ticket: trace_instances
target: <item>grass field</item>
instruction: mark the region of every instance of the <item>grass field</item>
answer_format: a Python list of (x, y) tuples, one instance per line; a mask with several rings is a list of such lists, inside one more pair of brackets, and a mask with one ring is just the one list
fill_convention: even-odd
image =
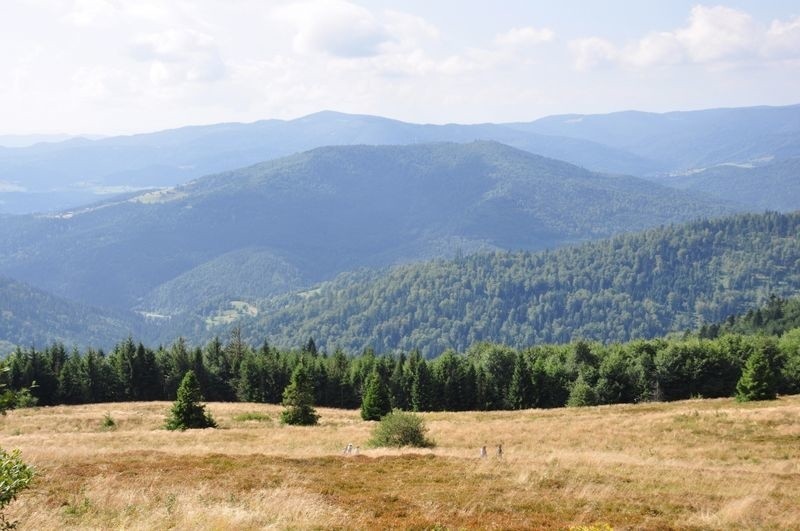
[[(373, 424), (361, 421), (358, 412), (320, 409), (321, 426), (306, 428), (280, 426), (280, 407), (260, 404), (208, 404), (221, 428), (172, 433), (161, 429), (169, 403), (133, 403), (12, 410), (0, 422), (0, 447), (21, 449), (24, 459), (38, 468), (36, 483), (7, 508), (10, 518), (20, 520), (20, 529), (60, 529), (64, 528), (187, 529), (337, 528), (350, 529), (426, 528), (451, 529), (567, 529), (573, 526), (610, 524), (614, 529), (800, 529), (800, 395), (766, 403), (739, 404), (727, 399), (569, 409), (482, 413), (433, 413), (423, 415), (437, 446), (431, 450), (365, 449)], [(341, 451), (348, 442), (361, 447), (358, 456), (343, 456)], [(116, 429), (107, 432), (100, 424), (107, 413), (118, 423)], [(481, 445), (489, 446), (488, 459), (478, 459)], [(505, 454), (499, 459), (493, 449), (502, 442)]]

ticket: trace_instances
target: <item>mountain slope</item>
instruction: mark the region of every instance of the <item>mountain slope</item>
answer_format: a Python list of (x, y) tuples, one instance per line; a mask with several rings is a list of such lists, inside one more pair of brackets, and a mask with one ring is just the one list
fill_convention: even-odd
[(714, 322), (753, 307), (773, 293), (782, 296), (800, 294), (800, 214), (770, 214), (746, 215), (661, 228), (549, 252), (479, 254), (461, 259), (400, 266), (383, 273), (365, 271), (343, 274), (333, 281), (303, 293), (275, 298), (263, 304), (258, 318), (243, 321), (244, 334), (257, 342), (266, 337), (274, 345), (295, 346), (311, 337), (330, 350), (338, 346), (355, 353), (368, 346), (382, 352), (417, 349), (430, 356), (451, 348), (461, 351), (478, 341), (492, 341), (522, 347), (538, 342), (564, 342), (580, 337), (611, 342), (660, 336), (672, 331), (695, 329), (703, 322)]
[(561, 159), (599, 171), (636, 174), (653, 169), (653, 164), (637, 156), (590, 141), (547, 136), (494, 124), (460, 125), (428, 125), (407, 123), (374, 116), (322, 112), (294, 120), (268, 120), (247, 124), (235, 123), (188, 127), (147, 134), (107, 138), (96, 140), (78, 139), (17, 149), (0, 149), (0, 212), (21, 213), (62, 209), (93, 201), (104, 194), (181, 184), (200, 176), (241, 167), (326, 145), (383, 144), (412, 144), (439, 141), (468, 142), (476, 140), (495, 140), (545, 156)]
[(753, 167), (742, 167), (727, 165), (717, 166), (698, 172), (666, 178), (662, 183), (676, 188), (706, 193), (720, 199), (746, 205), (749, 209), (774, 210), (787, 212), (800, 209), (800, 158), (789, 158), (765, 165)]
[(132, 315), (111, 313), (68, 301), (11, 279), (0, 277), (0, 353), (10, 350), (11, 345), (34, 346), (40, 349), (54, 341), (60, 341), (68, 345), (108, 348), (127, 335), (140, 331), (139, 321)]
[(126, 200), (106, 203), (64, 215), (11, 217), (0, 228), (0, 272), (64, 296), (96, 305), (124, 308), (148, 306), (142, 298), (152, 290), (198, 266), (232, 251), (256, 247), (275, 254), (297, 271), (296, 280), (304, 284), (323, 280), (345, 270), (437, 257), (459, 250), (470, 252), (480, 249), (542, 249), (630, 230), (730, 211), (729, 206), (631, 177), (603, 175), (492, 142), (477, 142), (469, 144), (329, 147), (204, 178), (170, 190), (136, 195)]
[(658, 162), (669, 171), (703, 168), (724, 163), (743, 163), (774, 158), (780, 159), (800, 156), (800, 105), (779, 107), (754, 107), (665, 113), (661, 114), (630, 111), (598, 115), (564, 115), (547, 117), (530, 123), (513, 125), (520, 130), (542, 134), (563, 136), (597, 142), (635, 154), (646, 159)]

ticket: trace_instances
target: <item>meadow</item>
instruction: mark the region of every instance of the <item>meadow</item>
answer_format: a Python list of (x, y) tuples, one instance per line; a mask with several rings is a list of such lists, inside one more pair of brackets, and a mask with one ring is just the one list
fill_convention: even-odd
[[(19, 529), (336, 529), (566, 529), (582, 526), (621, 529), (800, 529), (800, 395), (742, 405), (728, 399), (507, 412), (423, 413), (436, 447), (428, 450), (366, 448), (374, 423), (362, 422), (357, 411), (322, 409), (319, 427), (281, 426), (279, 406), (249, 403), (211, 403), (207, 405), (220, 428), (171, 433), (162, 428), (169, 402), (139, 402), (34, 408), (12, 411), (0, 420), (0, 447), (21, 449), (23, 458), (37, 469), (35, 484), (7, 508), (8, 517), (19, 521)], [(341, 454), (348, 442), (360, 448), (357, 456)], [(478, 449), (486, 444), (489, 457), (481, 460)], [(103, 426), (108, 415), (117, 423), (114, 428)], [(496, 445), (503, 444), (503, 457), (496, 456)]]

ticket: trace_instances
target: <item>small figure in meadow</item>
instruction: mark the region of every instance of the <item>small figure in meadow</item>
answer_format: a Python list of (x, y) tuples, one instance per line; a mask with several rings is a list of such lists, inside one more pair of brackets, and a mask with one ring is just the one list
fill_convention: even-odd
[(353, 450), (353, 446), (352, 443), (348, 443), (345, 448), (343, 454), (345, 455), (349, 455), (351, 454)]
[(359, 454), (359, 448), (361, 447), (357, 446), (356, 446), (353, 452), (355, 456)]
[(480, 448), (480, 458), (483, 459), (487, 458), (487, 448), (485, 445)]
[(497, 456), (498, 458), (502, 458), (503, 454), (503, 450), (502, 443), (497, 446)]

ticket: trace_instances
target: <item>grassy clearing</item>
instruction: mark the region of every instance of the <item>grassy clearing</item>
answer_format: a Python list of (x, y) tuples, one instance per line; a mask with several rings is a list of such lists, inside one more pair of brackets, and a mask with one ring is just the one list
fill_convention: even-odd
[[(438, 446), (429, 450), (366, 449), (374, 423), (361, 422), (358, 411), (321, 410), (319, 427), (292, 427), (269, 421), (279, 417), (281, 407), (256, 404), (208, 404), (221, 429), (169, 432), (161, 429), (170, 403), (132, 403), (16, 410), (0, 420), (0, 447), (21, 449), (25, 460), (35, 465), (40, 473), (33, 487), (9, 507), (10, 517), (21, 520), (21, 529), (89, 528), (164, 529), (363, 528), (556, 528), (609, 524), (616, 529), (661, 529), (798, 528), (800, 509), (800, 395), (766, 403), (737, 404), (732, 400), (698, 400), (675, 403), (489, 413), (433, 413), (423, 415)], [(115, 431), (102, 430), (100, 423), (107, 413), (117, 422)], [(342, 450), (348, 442), (360, 447), (359, 456), (342, 456)], [(481, 445), (488, 445), (489, 459), (478, 459)], [(497, 458), (492, 450), (502, 442), (505, 456)]]

